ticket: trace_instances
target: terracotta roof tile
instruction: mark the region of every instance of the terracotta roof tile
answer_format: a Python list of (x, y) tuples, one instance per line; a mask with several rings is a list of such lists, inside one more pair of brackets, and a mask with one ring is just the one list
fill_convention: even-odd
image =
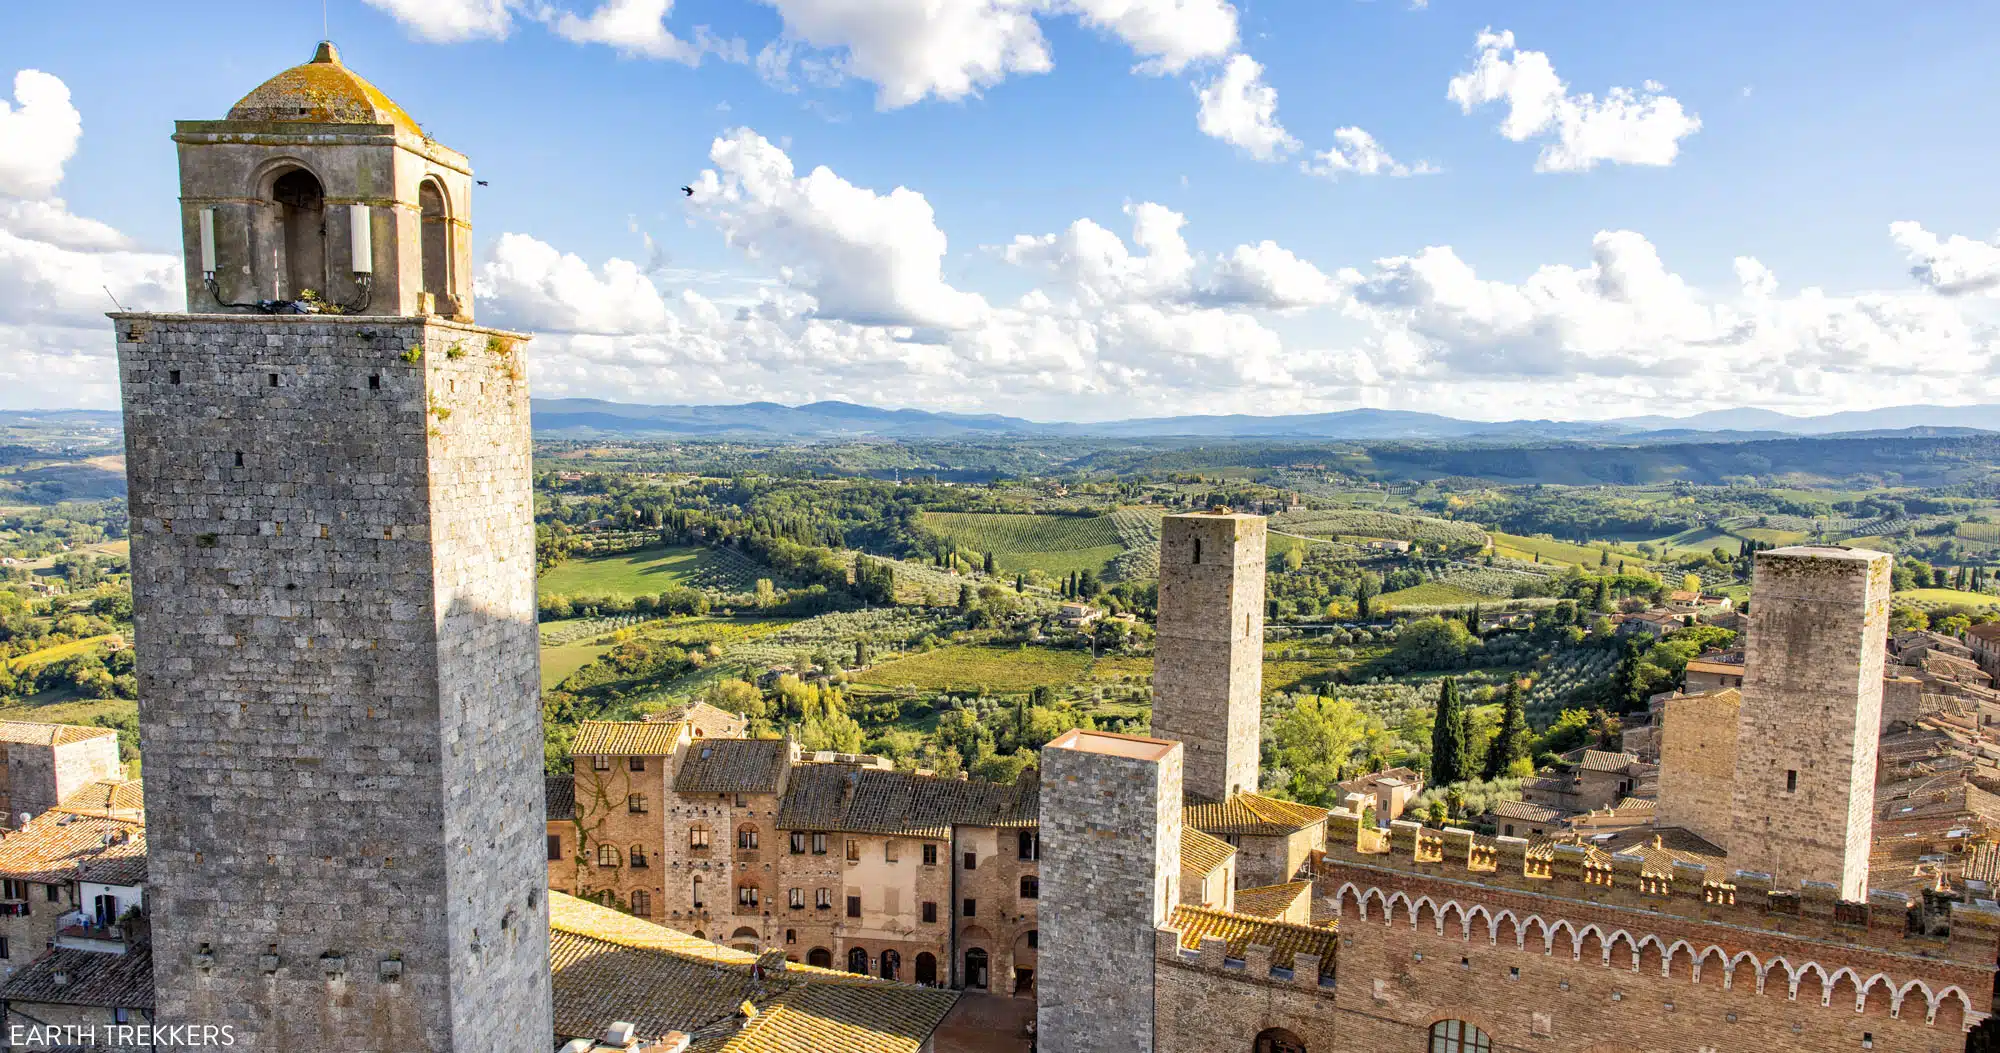
[(73, 792), (59, 803), (58, 807), (66, 811), (83, 814), (92, 814), (123, 818), (143, 818), (144, 804), (143, 785), (140, 780), (108, 779), (93, 782)]
[(125, 855), (135, 843), (143, 854), (144, 824), (137, 821), (73, 813), (54, 808), (33, 819), (30, 823), (0, 840), (0, 876), (49, 884), (65, 882), (76, 877), (79, 864), (90, 862), (116, 848), (114, 855)]
[(1640, 762), (1636, 754), (1626, 753), (1617, 753), (1595, 750), (1586, 750), (1579, 764), (1580, 770), (1616, 773), (1621, 773), (1633, 765)]
[(1186, 950), (1198, 950), (1202, 938), (1218, 938), (1227, 941), (1229, 957), (1241, 959), (1246, 947), (1254, 944), (1272, 948), (1271, 963), (1274, 967), (1292, 968), (1296, 954), (1314, 954), (1320, 957), (1321, 978), (1333, 976), (1338, 942), (1337, 930), (1331, 926), (1322, 927), (1283, 922), (1236, 913), (1181, 905), (1174, 910), (1169, 923), (1180, 935), (1180, 946)]
[(1562, 809), (1523, 800), (1509, 800), (1494, 804), (1490, 812), (1496, 817), (1528, 822), (1555, 823), (1571, 813)]
[[(150, 948), (142, 944), (119, 954), (61, 948), (51, 950), (15, 973), (0, 989), (0, 998), (12, 1003), (35, 1003), (151, 1010), (154, 1006), (154, 989)], [(57, 984), (58, 973), (65, 977), (66, 983)]]
[(1191, 826), (1184, 825), (1182, 829), (1181, 848), (1182, 869), (1203, 874), (1207, 874), (1226, 864), (1237, 850), (1225, 841), (1205, 833)]
[(1279, 835), (1292, 833), (1325, 820), (1329, 809), (1286, 801), (1251, 793), (1239, 793), (1220, 803), (1189, 801), (1184, 813), (1185, 823), (1210, 834), (1251, 835)]
[(1269, 919), (1279, 918), (1298, 903), (1301, 897), (1309, 897), (1312, 886), (1312, 881), (1296, 881), (1276, 885), (1237, 889), (1235, 893), (1234, 904), (1235, 913)]
[(724, 710), (704, 702), (695, 702), (652, 715), (648, 719), (653, 722), (676, 722), (689, 724), (694, 734), (699, 737), (717, 738), (740, 737), (745, 734), (748, 722), (743, 716)]
[(545, 801), (546, 821), (567, 821), (576, 819), (576, 808), (574, 776), (569, 774), (545, 776)]
[(789, 756), (790, 742), (778, 739), (704, 739), (691, 743), (676, 775), (674, 789), (679, 793), (776, 793), (781, 786)]
[(954, 825), (1018, 828), (1036, 826), (1038, 815), (1038, 787), (1034, 784), (1000, 784), (920, 775), (839, 764), (812, 764), (795, 767), (780, 805), (777, 828), (890, 834), (943, 839)]
[(64, 745), (85, 740), (109, 736), (115, 738), (117, 733), (114, 729), (65, 724), (17, 721), (0, 721), (0, 742), (47, 746)]
[(685, 730), (685, 725), (675, 722), (615, 721), (586, 721), (580, 724), (572, 740), (571, 751), (572, 755), (645, 756), (668, 756), (674, 753)]
[[(868, 978), (791, 963), (753, 978), (759, 956), (709, 943), (558, 892), (549, 893), (555, 1030), (562, 1037), (595, 1037), (614, 1019), (633, 1022), (640, 1037), (656, 1037), (677, 1029), (692, 1036), (691, 1053), (917, 1053), (959, 997), (956, 992)], [(746, 1023), (737, 1012), (747, 1002), (756, 1012)]]

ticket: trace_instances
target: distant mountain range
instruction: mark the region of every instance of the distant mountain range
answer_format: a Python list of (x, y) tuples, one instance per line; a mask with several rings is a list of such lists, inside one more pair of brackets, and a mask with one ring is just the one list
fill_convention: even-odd
[(975, 439), (983, 437), (1178, 438), (1322, 440), (1489, 440), (1668, 441), (1693, 437), (1742, 439), (1892, 432), (2000, 431), (2000, 405), (1948, 407), (1908, 406), (1800, 417), (1759, 409), (1718, 410), (1681, 418), (1653, 416), (1594, 421), (1515, 420), (1499, 422), (1471, 421), (1422, 412), (1368, 409), (1279, 416), (1201, 415), (1142, 418), (1097, 423), (1037, 422), (1013, 416), (882, 409), (831, 400), (790, 407), (769, 401), (730, 405), (637, 405), (590, 399), (534, 399), (532, 406), (533, 429), (539, 438), (654, 437), (773, 439)]
[[(1277, 416), (1197, 415), (1139, 418), (1095, 423), (1039, 422), (1013, 416), (877, 408), (833, 400), (793, 406), (765, 401), (730, 405), (641, 405), (591, 399), (533, 399), (532, 427), (539, 438), (721, 438), (753, 440), (1056, 438), (1336, 440), (1341, 441), (1444, 440), (1505, 443), (1539, 441), (1630, 442), (1723, 441), (1805, 436), (1881, 434), (1944, 435), (1970, 431), (2000, 432), (2000, 405), (1942, 406), (1914, 405), (1804, 417), (1751, 408), (1712, 411), (1685, 417), (1644, 416), (1595, 421), (1517, 420), (1486, 422), (1413, 411), (1366, 409)], [(118, 411), (78, 410), (0, 411), (0, 442), (21, 433), (56, 431), (74, 436), (115, 434), (120, 422)]]

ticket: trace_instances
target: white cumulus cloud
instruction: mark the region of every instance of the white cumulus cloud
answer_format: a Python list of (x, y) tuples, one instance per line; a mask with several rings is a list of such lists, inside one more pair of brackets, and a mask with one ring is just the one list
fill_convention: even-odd
[(1277, 92), (1263, 81), (1263, 66), (1247, 55), (1238, 54), (1231, 57), (1220, 74), (1196, 88), (1199, 101), (1197, 124), (1203, 133), (1238, 147), (1251, 157), (1261, 161), (1274, 161), (1297, 150), (1301, 144), (1285, 130), (1277, 117)]
[(801, 178), (786, 152), (746, 127), (712, 142), (710, 157), (716, 168), (702, 172), (689, 205), (719, 227), (731, 244), (754, 256), (793, 268), (794, 283), (813, 294), (823, 315), (855, 322), (957, 328), (975, 324), (989, 307), (981, 296), (953, 288), (941, 274), (948, 242), (923, 194), (900, 186), (886, 194), (856, 186), (821, 165)]
[(64, 166), (74, 154), (82, 129), (80, 114), (72, 104), (69, 89), (58, 77), (36, 70), (28, 69), (17, 72), (13, 81), (14, 105), (0, 98), (0, 193), (21, 198), (41, 198), (51, 194), (61, 179)]
[(517, 5), (511, 0), (365, 0), (369, 5), (389, 14), (421, 38), (440, 43), (458, 42), (476, 39), (501, 39), (507, 37), (512, 25), (512, 11)]
[(1544, 144), (1535, 166), (1540, 171), (1588, 171), (1600, 163), (1663, 166), (1674, 163), (1682, 140), (1699, 130), (1702, 121), (1656, 83), (1648, 80), (1641, 91), (1620, 87), (1610, 89), (1601, 100), (1589, 93), (1572, 94), (1555, 72), (1546, 53), (1517, 49), (1512, 31), (1493, 32), (1490, 28), (1477, 37), (1478, 57), (1472, 69), (1453, 77), (1446, 93), (1467, 114), (1488, 103), (1503, 102), (1507, 109), (1499, 130), (1510, 141), (1542, 140)]
[(1039, 0), (763, 0), (780, 13), (787, 36), (814, 48), (840, 51), (839, 71), (877, 85), (877, 107), (893, 110), (933, 96), (946, 100), (963, 98), (1015, 74), (1048, 72), (1053, 62), (1034, 14), (1045, 5)]
[(2000, 245), (1959, 235), (1941, 238), (1914, 221), (1899, 221), (1889, 225), (1890, 237), (1911, 262), (1911, 273), (1918, 281), (1944, 295), (1984, 294), (1993, 295), (2000, 290)]
[(1086, 23), (1111, 31), (1146, 60), (1137, 68), (1148, 73), (1180, 73), (1190, 62), (1221, 58), (1231, 53), (1238, 40), (1238, 16), (1234, 6), (1224, 0), (1068, 0), (1069, 8), (1077, 12)]
[(1413, 166), (1396, 161), (1366, 130), (1350, 126), (1336, 130), (1333, 145), (1326, 151), (1313, 154), (1312, 160), (1301, 164), (1302, 171), (1333, 180), (1344, 175), (1381, 175), (1395, 177), (1429, 174), (1438, 171), (1427, 162), (1419, 162)]

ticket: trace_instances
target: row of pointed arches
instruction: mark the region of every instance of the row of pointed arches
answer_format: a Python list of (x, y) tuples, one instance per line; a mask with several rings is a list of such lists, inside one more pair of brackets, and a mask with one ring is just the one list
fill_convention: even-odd
[(1899, 983), (1883, 973), (1865, 974), (1849, 967), (1829, 968), (1816, 961), (1794, 961), (1782, 955), (1761, 956), (1749, 950), (1731, 952), (1715, 945), (1699, 946), (1686, 941), (1587, 924), (1471, 905), (1350, 884), (1343, 884), (1331, 899), (1337, 917), (1410, 926), (1417, 931), (1466, 940), (1481, 937), (1492, 945), (1533, 951), (1697, 984), (1764, 995), (1780, 991), (1789, 999), (1816, 998), (1824, 1007), (1853, 1007), (1855, 1012), (1902, 1018), (1919, 1010), (1929, 1025), (1969, 1028), (1983, 1018), (1964, 991), (1954, 984), (1936, 988), (1920, 978)]

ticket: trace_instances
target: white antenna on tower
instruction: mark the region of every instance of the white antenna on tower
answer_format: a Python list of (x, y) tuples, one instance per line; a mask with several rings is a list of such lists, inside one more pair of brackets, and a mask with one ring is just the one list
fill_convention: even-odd
[(322, 0), (322, 40), (328, 40), (330, 37), (327, 0)]

